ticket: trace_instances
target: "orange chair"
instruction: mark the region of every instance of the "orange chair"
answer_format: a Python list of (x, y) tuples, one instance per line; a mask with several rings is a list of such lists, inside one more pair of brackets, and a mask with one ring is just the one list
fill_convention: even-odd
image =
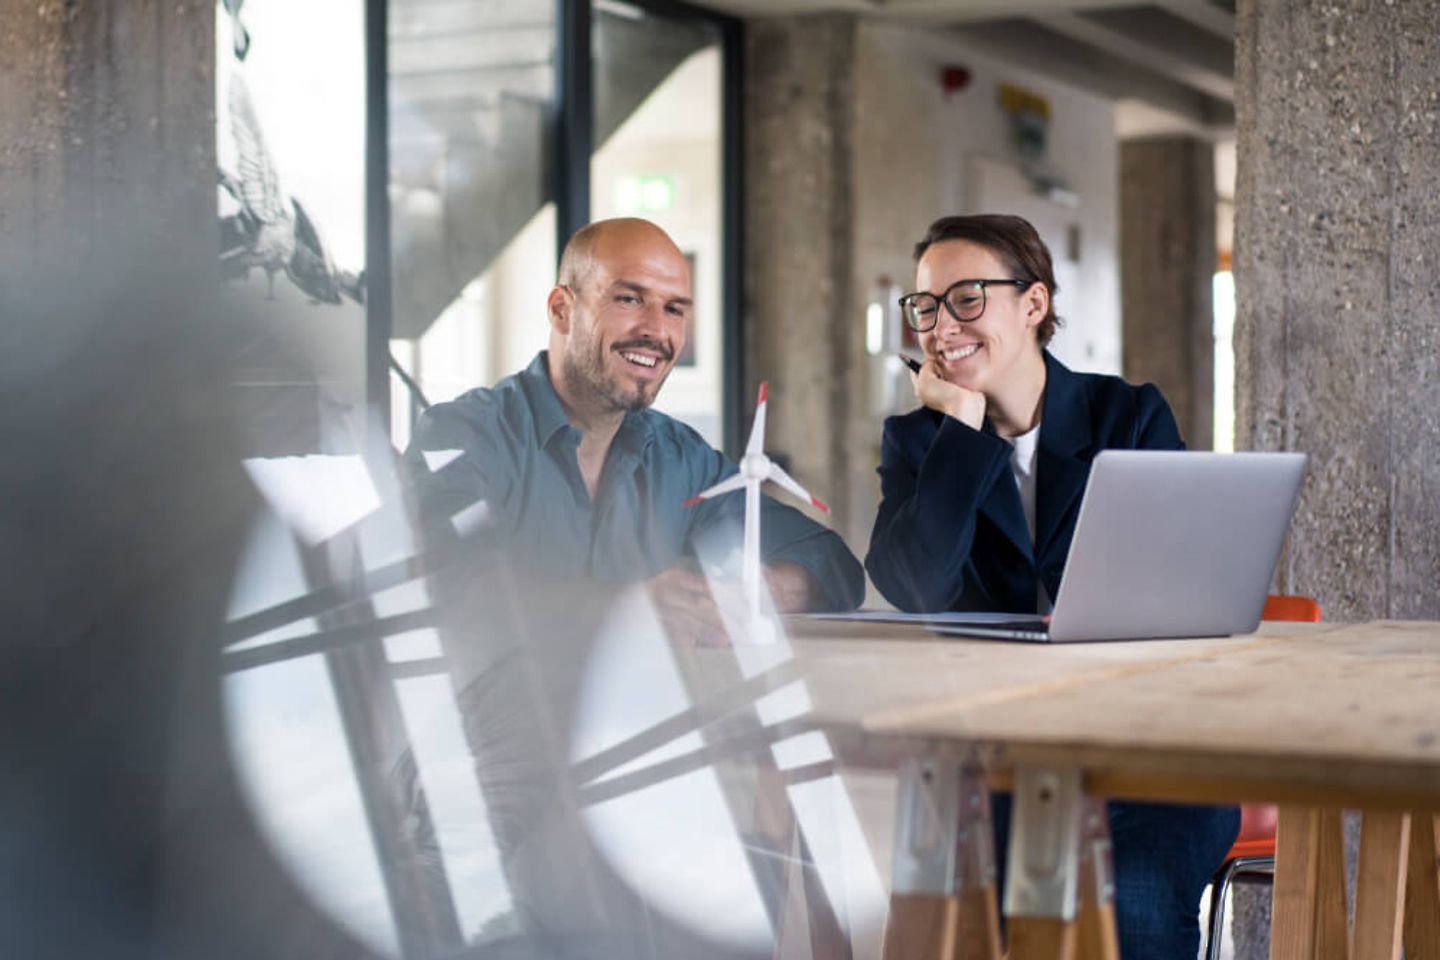
[[(1209, 937), (1207, 943), (1206, 960), (1218, 960), (1223, 929), (1225, 896), (1232, 884), (1237, 882), (1270, 883), (1273, 879), (1278, 812), (1273, 805), (1243, 804), (1241, 808), (1241, 822), (1238, 836), (1222, 865), (1212, 879), (1210, 905)], [(1272, 595), (1267, 598), (1261, 620), (1301, 622), (1321, 622), (1321, 609), (1316, 601), (1304, 596)]]

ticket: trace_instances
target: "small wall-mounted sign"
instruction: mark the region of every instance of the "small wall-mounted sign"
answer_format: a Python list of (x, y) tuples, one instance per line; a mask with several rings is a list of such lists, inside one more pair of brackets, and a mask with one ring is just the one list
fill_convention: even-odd
[(672, 175), (626, 175), (616, 179), (613, 190), (613, 200), (616, 211), (621, 214), (656, 213), (668, 211), (673, 206), (675, 198), (675, 187)]

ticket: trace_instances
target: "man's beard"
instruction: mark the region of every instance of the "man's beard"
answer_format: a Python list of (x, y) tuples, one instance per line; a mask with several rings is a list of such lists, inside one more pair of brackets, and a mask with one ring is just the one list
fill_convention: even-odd
[(652, 404), (663, 380), (657, 382), (648, 397), (643, 384), (627, 390), (605, 363), (605, 357), (589, 339), (573, 338), (562, 360), (565, 382), (578, 392), (582, 392), (594, 409), (620, 413), (639, 412)]

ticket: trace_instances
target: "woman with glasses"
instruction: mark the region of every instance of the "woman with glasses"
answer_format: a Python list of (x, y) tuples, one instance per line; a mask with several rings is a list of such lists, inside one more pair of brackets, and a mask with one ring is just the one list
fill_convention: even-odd
[[(920, 408), (885, 421), (879, 472), (883, 494), (865, 563), (873, 583), (892, 604), (905, 611), (1048, 612), (1059, 588), (1092, 458), (1103, 449), (1182, 449), (1183, 443), (1168, 404), (1154, 385), (1132, 386), (1118, 377), (1070, 371), (1045, 349), (1058, 323), (1053, 301), (1056, 290), (1050, 253), (1030, 223), (1014, 215), (949, 216), (934, 222), (916, 246), (916, 289), (899, 300), (906, 322), (918, 335), (925, 359), (912, 378)], [(1123, 959), (1195, 957), (1199, 943), (1198, 906), (1204, 887), (1230, 847), (1238, 828), (1237, 808), (1111, 803), (1110, 818), (1116, 873), (1116, 918)], [(1002, 874), (1009, 815), (1008, 798), (996, 798), (994, 814)]]

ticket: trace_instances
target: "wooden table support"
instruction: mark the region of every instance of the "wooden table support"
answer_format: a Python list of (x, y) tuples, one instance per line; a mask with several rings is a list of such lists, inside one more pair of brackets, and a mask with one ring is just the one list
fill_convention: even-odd
[(1119, 960), (1118, 936), (1115, 924), (1113, 855), (1108, 826), (1108, 810), (1105, 798), (1087, 797), (1082, 826), (1082, 846), (1080, 860), (1079, 907), (1077, 936), (1077, 960)]
[(1021, 765), (1015, 769), (1005, 905), (1010, 960), (1072, 960), (1075, 954), (1077, 926), (1076, 921), (1084, 804), (1080, 769)]
[(1277, 836), (1276, 872), (1273, 892), (1270, 957), (1274, 960), (1399, 960), (1403, 951), (1407, 960), (1440, 960), (1440, 858), (1437, 854), (1434, 814), (1371, 809), (1363, 814), (1356, 878), (1353, 929), (1347, 931), (1342, 812), (1338, 810), (1282, 806)]
[(1440, 879), (1437, 875), (1436, 817), (1427, 812), (1415, 812), (1411, 817), (1405, 890), (1405, 912), (1403, 924), (1403, 941), (1406, 960), (1440, 960)]
[(1314, 912), (1315, 936), (1315, 960), (1347, 960), (1349, 935), (1348, 922), (1346, 867), (1344, 849), (1344, 815), (1341, 809), (1323, 809), (1317, 812), (1318, 824), (1316, 876), (1316, 900)]
[(1410, 814), (1384, 811), (1371, 811), (1363, 814), (1355, 891), (1355, 921), (1350, 957), (1354, 960), (1400, 960), (1405, 894), (1408, 865), (1410, 825)]
[(977, 765), (940, 758), (908, 760), (901, 765), (898, 782), (890, 909), (882, 951), (884, 960), (1000, 960), (999, 921), (995, 892), (995, 868), (988, 788), (983, 770)]
[(1344, 958), (1346, 914), (1344, 905), (1343, 858), (1343, 829), (1339, 814), (1307, 807), (1287, 805), (1280, 808), (1277, 827), (1276, 870), (1272, 891), (1272, 910), (1270, 952), (1271, 960), (1313, 960), (1334, 955), (1320, 952), (1322, 940), (1332, 951), (1335, 944), (1334, 888), (1327, 880), (1333, 882), (1337, 849), (1339, 853), (1339, 945)]

